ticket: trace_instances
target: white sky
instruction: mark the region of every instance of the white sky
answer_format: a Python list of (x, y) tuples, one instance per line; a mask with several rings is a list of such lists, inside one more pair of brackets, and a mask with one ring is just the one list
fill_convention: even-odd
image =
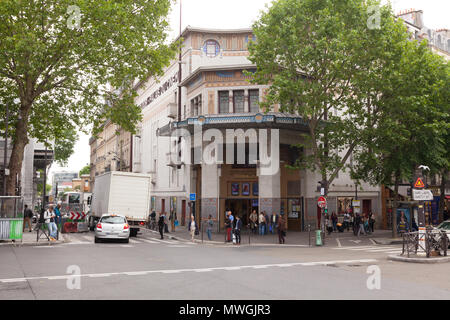
[[(270, 4), (271, 0), (182, 0), (182, 8), (183, 12), (182, 23), (182, 29), (189, 25), (193, 27), (213, 28), (220, 29), (244, 28), (251, 27), (252, 23), (259, 17), (260, 10), (264, 10), (266, 4)], [(402, 10), (415, 8), (413, 9), (424, 10), (424, 25), (432, 29), (450, 28), (449, 18), (450, 8), (450, 0), (391, 0), (396, 13)], [(78, 171), (90, 162), (90, 157), (89, 136), (79, 133), (80, 138), (75, 147), (74, 153), (69, 160), (68, 167), (63, 168), (53, 163), (50, 173), (50, 180), (52, 172), (67, 171)], [(179, 30), (179, 0), (170, 14), (171, 29), (170, 38), (177, 38)]]

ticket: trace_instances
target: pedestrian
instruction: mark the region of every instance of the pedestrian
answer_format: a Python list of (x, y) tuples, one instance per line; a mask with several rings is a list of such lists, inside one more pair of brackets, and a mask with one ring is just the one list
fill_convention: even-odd
[(249, 217), (251, 230), (252, 230), (252, 233), (256, 234), (257, 230), (258, 220), (258, 216), (256, 212), (256, 210), (253, 210)]
[(225, 221), (225, 227), (227, 235), (226, 241), (229, 242), (233, 241), (232, 240), (231, 238), (232, 224), (230, 217), (231, 213), (229, 210), (226, 214)]
[(234, 232), (236, 240), (236, 244), (239, 245), (241, 244), (241, 237), (242, 221), (239, 216), (236, 216), (235, 226), (234, 228)]
[(60, 201), (58, 201), (57, 206), (55, 208), (55, 215), (56, 213), (55, 223), (58, 229), (59, 230), (60, 230), (61, 218), (61, 211), (60, 211), (62, 206), (62, 202)]
[(176, 229), (175, 222), (177, 220), (176, 213), (175, 214), (174, 210), (171, 210), (170, 216), (169, 219), (171, 223), (171, 232), (175, 232), (175, 227)]
[(162, 240), (163, 239), (164, 239), (165, 223), (165, 217), (164, 213), (160, 213), (159, 216), (158, 224), (159, 232)]
[(214, 220), (211, 214), (210, 214), (207, 220), (207, 234), (209, 241), (212, 241), (212, 231), (214, 223)]
[(261, 212), (259, 216), (259, 221), (258, 219), (259, 225), (259, 235), (264, 235), (265, 233), (265, 227), (266, 223), (265, 216), (264, 212)]
[(348, 232), (349, 231), (350, 225), (350, 218), (351, 220), (349, 213), (347, 212), (345, 212), (344, 216), (343, 225), (345, 230), (346, 228)]
[(365, 234), (363, 235), (366, 235), (366, 233), (364, 229), (364, 222), (362, 218), (359, 214), (357, 214), (355, 219), (355, 223), (357, 230), (358, 230), (356, 236), (357, 234), (358, 238), (361, 232)]
[(333, 231), (336, 232), (337, 230), (337, 226), (338, 218), (335, 212), (332, 212), (331, 218), (333, 227)]
[(325, 219), (325, 223), (327, 228), (328, 234), (329, 236), (333, 231), (333, 223), (331, 217), (327, 215)]
[(270, 230), (272, 234), (275, 234), (275, 229), (276, 229), (279, 217), (279, 216), (276, 212), (272, 212), (272, 214), (270, 218)]
[(281, 244), (285, 244), (286, 230), (286, 221), (284, 213), (281, 213), (281, 214), (278, 220), (278, 224), (277, 228), (279, 239), (279, 243)]
[(264, 211), (265, 225), (265, 233), (263, 234), (267, 234), (269, 233), (270, 219), (269, 215), (265, 212)]
[(29, 232), (32, 232), (32, 222), (33, 212), (27, 207), (29, 206), (25, 204), (24, 209), (24, 215), (23, 230), (24, 233), (26, 225), (28, 223)]
[(55, 214), (53, 205), (49, 205), (48, 209), (45, 211), (44, 215), (44, 219), (48, 229), (49, 233), (50, 241), (56, 241), (57, 233), (57, 228), (55, 222), (55, 220), (56, 214)]
[(163, 216), (164, 214), (164, 232), (166, 233), (170, 233), (169, 230), (168, 226), (169, 222), (167, 216), (167, 215), (164, 211)]
[(370, 210), (369, 217), (369, 225), (371, 233), (375, 232), (374, 231), (374, 225), (376, 221), (375, 221), (373, 212), (371, 211)]
[(191, 237), (191, 241), (194, 242), (195, 242), (195, 235), (198, 234), (198, 230), (199, 230), (197, 223), (195, 220), (195, 219), (194, 215), (191, 215), (191, 221), (189, 223), (188, 230), (190, 231)]

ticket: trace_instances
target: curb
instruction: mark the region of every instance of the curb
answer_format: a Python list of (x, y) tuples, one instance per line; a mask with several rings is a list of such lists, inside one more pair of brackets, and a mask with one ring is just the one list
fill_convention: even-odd
[(48, 241), (44, 242), (16, 242), (4, 243), (0, 243), (0, 246), (11, 246), (15, 247), (30, 246), (52, 246), (62, 244), (66, 241), (58, 240), (53, 242)]
[(445, 263), (450, 262), (450, 256), (439, 258), (411, 258), (394, 255), (390, 255), (389, 257), (388, 255), (388, 260), (400, 262), (415, 263), (428, 264)]
[(385, 245), (399, 244), (403, 244), (403, 240), (401, 239), (379, 239), (373, 238), (374, 242), (378, 244)]

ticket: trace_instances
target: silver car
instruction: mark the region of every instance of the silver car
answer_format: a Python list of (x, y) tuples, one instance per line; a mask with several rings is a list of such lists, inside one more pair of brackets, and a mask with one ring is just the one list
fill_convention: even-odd
[(449, 248), (450, 246), (450, 220), (446, 220), (435, 228), (446, 232), (448, 238)]
[(95, 243), (98, 243), (102, 240), (113, 239), (117, 240), (121, 240), (128, 244), (130, 236), (130, 227), (125, 217), (119, 215), (109, 214), (107, 215), (103, 215), (100, 220), (97, 224), (95, 230)]

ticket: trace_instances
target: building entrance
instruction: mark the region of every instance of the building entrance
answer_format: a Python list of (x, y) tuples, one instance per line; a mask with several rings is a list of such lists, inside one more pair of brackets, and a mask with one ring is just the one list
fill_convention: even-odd
[(256, 210), (257, 214), (259, 209), (258, 204), (258, 199), (227, 199), (225, 202), (225, 206), (227, 210), (231, 210), (234, 216), (238, 215), (242, 218), (241, 219), (245, 228), (248, 224), (249, 222), (249, 217), (252, 211)]

